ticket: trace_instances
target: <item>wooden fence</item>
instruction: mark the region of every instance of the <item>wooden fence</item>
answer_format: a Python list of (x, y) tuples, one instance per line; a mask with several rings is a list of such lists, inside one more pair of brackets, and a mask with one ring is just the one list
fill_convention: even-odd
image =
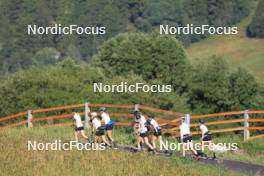
[[(218, 133), (237, 132), (242, 132), (245, 140), (253, 139), (264, 136), (264, 117), (263, 119), (264, 110), (251, 110), (231, 112), (197, 115), (186, 114), (164, 110), (142, 105), (120, 104), (91, 104), (87, 103), (41, 109), (31, 110), (0, 118), (0, 129), (12, 128), (20, 126), (33, 127), (39, 127), (44, 128), (66, 126), (73, 126), (72, 117), (72, 109), (78, 109), (81, 115), (85, 117), (85, 127), (89, 129), (89, 117), (90, 109), (95, 112), (100, 107), (107, 107), (111, 117), (115, 118), (115, 126), (133, 126), (133, 116), (132, 112), (134, 108), (139, 109), (145, 114), (152, 113), (157, 117), (157, 120), (162, 128), (163, 133), (176, 136), (179, 136), (179, 121), (180, 117), (184, 116), (188, 125), (191, 127), (192, 135), (200, 135), (198, 128), (199, 126), (198, 119), (204, 119), (210, 131), (214, 134)], [(250, 137), (250, 133), (256, 134)], [(123, 122), (125, 118), (127, 121)]]

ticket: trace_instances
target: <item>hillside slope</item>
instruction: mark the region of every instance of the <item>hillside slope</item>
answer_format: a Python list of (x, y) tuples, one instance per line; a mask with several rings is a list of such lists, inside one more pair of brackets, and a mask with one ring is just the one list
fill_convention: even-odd
[(187, 50), (191, 60), (195, 62), (195, 60), (200, 59), (208, 58), (213, 55), (220, 56), (224, 57), (233, 68), (241, 67), (245, 68), (252, 73), (256, 77), (259, 82), (264, 83), (264, 70), (263, 72), (264, 64), (264, 39), (251, 39), (246, 37), (246, 28), (250, 22), (255, 11), (252, 11), (251, 15), (243, 20), (242, 22), (237, 25), (238, 26), (239, 34), (235, 35), (229, 35), (213, 36), (198, 43), (192, 44)]

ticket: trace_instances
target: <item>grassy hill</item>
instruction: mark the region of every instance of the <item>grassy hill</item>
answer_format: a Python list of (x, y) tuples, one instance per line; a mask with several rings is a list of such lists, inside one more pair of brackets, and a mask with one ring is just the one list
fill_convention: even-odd
[[(223, 35), (213, 36), (200, 42), (192, 44), (187, 50), (191, 60), (195, 62), (195, 60), (200, 59), (208, 58), (213, 55), (220, 56), (224, 57), (230, 65), (230, 66), (235, 68), (240, 67), (246, 68), (249, 71), (254, 75), (260, 83), (264, 83), (264, 70), (263, 72), (264, 64), (264, 39), (251, 39), (246, 37), (246, 28), (251, 21), (254, 13), (253, 9), (251, 15), (244, 19), (241, 23), (237, 24), (239, 31), (239, 35)], [(252, 10), (256, 5), (254, 3)]]
[[(0, 175), (189, 175), (187, 176), (208, 175), (216, 176), (223, 175), (228, 175), (232, 176), (245, 175), (238, 172), (228, 171), (226, 169), (209, 165), (204, 165), (198, 162), (188, 160), (175, 157), (169, 158), (155, 157), (144, 153), (136, 154), (111, 150), (103, 151), (80, 151), (76, 150), (68, 151), (27, 151), (27, 140), (41, 142), (52, 142), (59, 139), (63, 141), (68, 141), (73, 138), (73, 130), (69, 127), (62, 127), (60, 128), (40, 129), (36, 128), (31, 130), (24, 128), (19, 129), (1, 130), (0, 133), (0, 147), (1, 153), (0, 157), (1, 161), (0, 167), (1, 173)], [(119, 142), (126, 143), (131, 143), (132, 139), (127, 132), (124, 136), (124, 134), (116, 130), (115, 135)]]

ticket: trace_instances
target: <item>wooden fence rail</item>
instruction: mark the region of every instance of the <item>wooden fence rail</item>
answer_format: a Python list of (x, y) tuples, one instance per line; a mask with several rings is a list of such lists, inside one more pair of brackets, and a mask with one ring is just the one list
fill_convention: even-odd
[(27, 112), (20, 112), (20, 113), (12, 115), (11, 115), (4, 117), (0, 118), (0, 122), (9, 120), (17, 118), (21, 117), (19, 116), (27, 115)]

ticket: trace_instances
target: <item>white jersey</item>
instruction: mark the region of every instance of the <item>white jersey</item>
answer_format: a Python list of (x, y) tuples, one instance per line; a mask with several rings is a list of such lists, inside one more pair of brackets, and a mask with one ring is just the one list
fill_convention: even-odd
[(110, 117), (107, 113), (103, 112), (101, 115), (102, 119), (103, 120), (105, 124), (107, 124), (111, 121)]
[(180, 126), (180, 133), (181, 139), (182, 139), (184, 135), (190, 135), (190, 130), (189, 126), (185, 123), (182, 123)]
[(96, 128), (94, 129), (98, 129), (101, 125), (101, 121), (96, 118), (95, 117), (92, 121), (92, 125)]
[(141, 116), (139, 120), (140, 128), (140, 133), (144, 133), (147, 132), (147, 129), (145, 125), (146, 121), (145, 117), (142, 115)]
[(82, 121), (81, 120), (81, 116), (77, 113), (74, 114), (75, 125), (77, 128), (82, 127), (83, 127)]
[(200, 129), (202, 133), (202, 135), (203, 135), (208, 132), (208, 128), (203, 124), (201, 126), (200, 124)]
[(150, 122), (150, 123), (154, 128), (155, 130), (160, 129), (160, 127), (157, 122), (156, 120), (152, 119)]

